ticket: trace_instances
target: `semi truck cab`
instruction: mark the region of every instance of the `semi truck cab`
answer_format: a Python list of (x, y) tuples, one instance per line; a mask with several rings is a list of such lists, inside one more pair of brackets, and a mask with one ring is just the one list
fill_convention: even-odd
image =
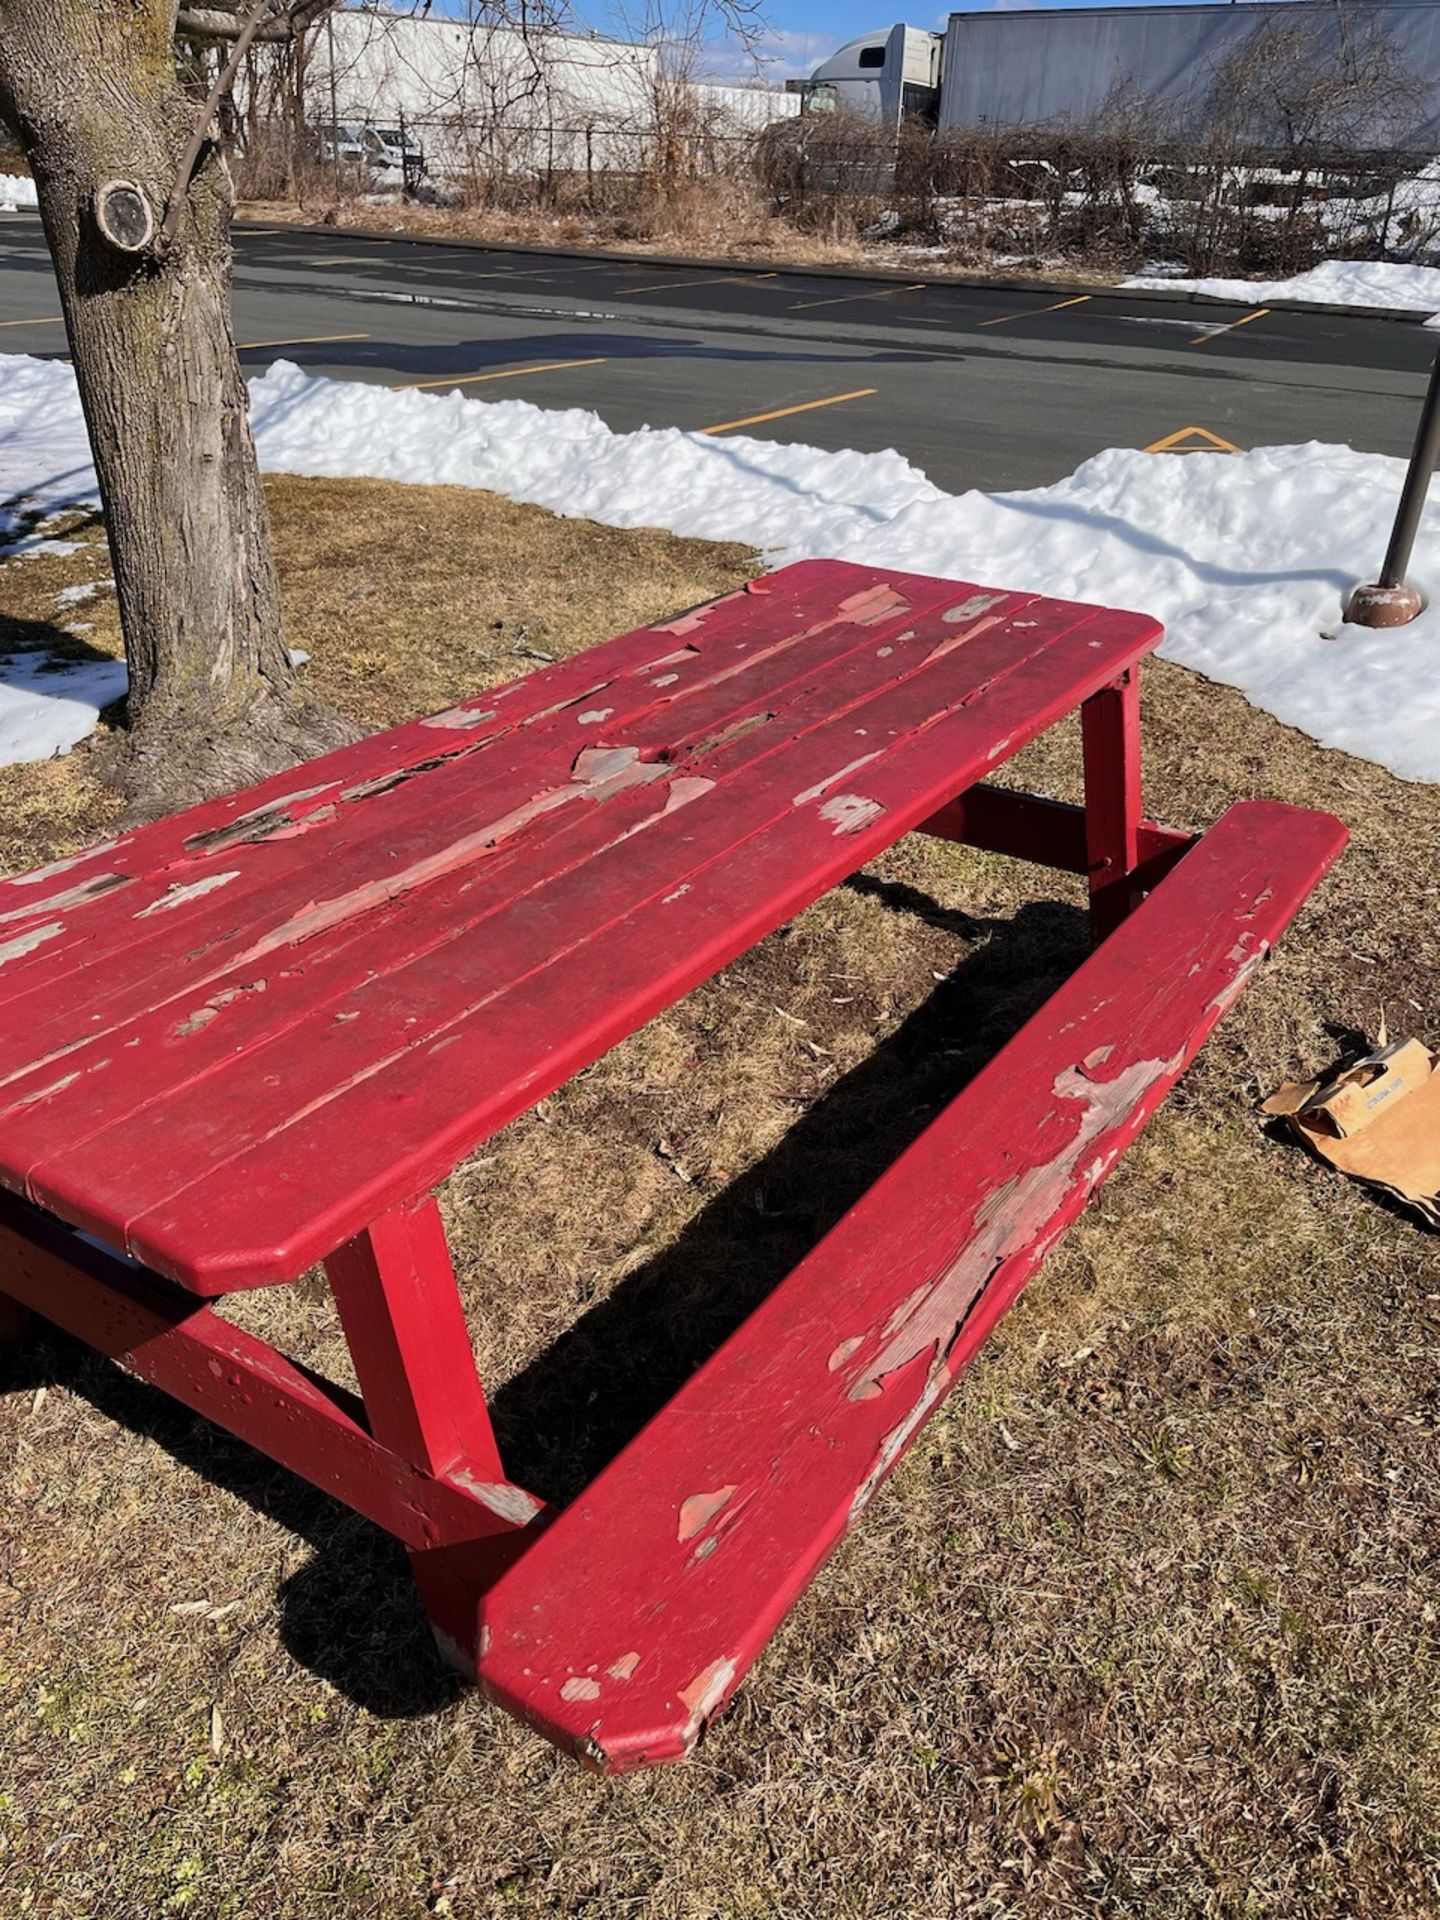
[(897, 129), (902, 118), (916, 116), (935, 122), (939, 108), (942, 35), (900, 24), (856, 37), (819, 65), (803, 89), (805, 111), (842, 109), (862, 113)]

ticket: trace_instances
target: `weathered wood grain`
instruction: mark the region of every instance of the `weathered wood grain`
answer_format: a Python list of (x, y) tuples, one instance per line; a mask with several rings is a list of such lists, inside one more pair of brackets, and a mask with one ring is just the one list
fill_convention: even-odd
[(1040, 730), (1116, 680), (1153, 647), (1159, 629), (1142, 617), (833, 562), (803, 564), (662, 627), (632, 634), (476, 702), (315, 764), (293, 778), (145, 830), (93, 856), (0, 887), (0, 1181), (202, 1294), (286, 1280), (439, 1180), (489, 1133), (972, 784)]

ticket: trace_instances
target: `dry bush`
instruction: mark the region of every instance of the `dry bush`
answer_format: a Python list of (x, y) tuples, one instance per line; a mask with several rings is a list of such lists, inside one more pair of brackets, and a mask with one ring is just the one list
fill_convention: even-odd
[[(432, 167), (405, 219), (425, 231), (564, 245), (610, 244), (791, 260), (864, 257), (875, 248), (925, 247), (959, 265), (1122, 271), (1162, 257), (1193, 273), (1288, 277), (1331, 255), (1425, 259), (1440, 243), (1440, 177), (1431, 191), (1411, 178), (1426, 164), (1404, 150), (1423, 89), (1380, 27), (1362, 22), (1337, 49), (1321, 28), (1277, 18), (1263, 23), (1197, 87), (1199, 109), (1180, 110), (1121, 83), (1087, 122), (937, 132), (914, 118), (894, 133), (858, 112), (814, 112), (752, 132), (701, 101), (679, 60), (637, 104), (628, 125), (586, 118), (565, 95), (528, 76), (498, 74), (493, 98), (471, 99), (464, 113), (413, 125)], [(241, 196), (273, 204), (332, 200), (336, 183), (297, 110), (305, 74), (293, 61), (272, 60), (252, 76), (237, 132)], [(343, 201), (399, 182), (360, 173), (341, 184)]]
[(895, 145), (878, 122), (864, 115), (841, 110), (776, 122), (762, 132), (756, 145), (755, 170), (776, 212), (801, 232), (848, 236), (874, 224), (894, 190)]
[[(1367, 188), (1383, 186), (1391, 197), (1404, 169), (1395, 152), (1409, 141), (1428, 90), (1379, 22), (1357, 16), (1338, 46), (1322, 23), (1275, 18), (1264, 21), (1215, 68), (1203, 111), (1208, 135), (1193, 157), (1191, 193), (1173, 199), (1169, 249), (1198, 274), (1223, 270), (1280, 276), (1301, 272), (1335, 249), (1335, 221), (1322, 213), (1338, 187), (1353, 200), (1367, 199)], [(1378, 168), (1366, 155), (1386, 153)]]
[(310, 140), (296, 141), (291, 128), (279, 122), (265, 121), (255, 127), (236, 150), (232, 165), (239, 201), (285, 201), (303, 205), (334, 199), (334, 163), (322, 160), (317, 144)]
[(512, 112), (468, 113), (445, 124), (436, 143), (459, 162), (447, 184), (451, 203), (463, 213), (497, 216), (517, 223), (545, 221), (594, 240), (669, 240), (682, 244), (743, 247), (759, 242), (770, 224), (764, 198), (747, 163), (755, 136), (737, 129), (722, 110), (708, 104), (680, 76), (657, 75), (647, 100), (628, 125), (573, 117), (552, 123)]

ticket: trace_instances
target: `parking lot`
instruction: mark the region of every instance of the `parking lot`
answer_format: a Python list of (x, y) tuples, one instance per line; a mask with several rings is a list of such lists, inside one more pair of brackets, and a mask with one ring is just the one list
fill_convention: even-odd
[[(1005, 489), (1052, 483), (1104, 446), (1175, 448), (1331, 441), (1392, 454), (1406, 453), (1435, 338), (1414, 320), (1202, 303), (1105, 288), (1088, 291), (960, 285), (809, 270), (691, 265), (243, 224), (236, 229), (235, 321), (247, 373), (282, 358), (331, 377), (593, 410), (616, 430), (671, 427), (721, 436), (742, 433), (864, 452), (894, 447), (945, 489)], [(0, 215), (0, 350), (63, 357), (67, 344), (38, 219)]]

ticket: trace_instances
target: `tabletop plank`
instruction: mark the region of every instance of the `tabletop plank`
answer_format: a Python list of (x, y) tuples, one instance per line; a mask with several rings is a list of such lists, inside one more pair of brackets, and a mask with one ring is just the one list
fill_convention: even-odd
[[(439, 727), (416, 723), (259, 788), (1, 888), (0, 987), (0, 1180), (202, 1292), (289, 1279), (396, 1200), (423, 1191), (496, 1128), (864, 862), (1153, 647), (1160, 629), (1145, 617), (828, 561), (785, 570), (746, 593), (608, 645), (450, 712)], [(59, 922), (62, 931), (4, 959), (4, 944)]]
[[(361, 979), (407, 961), (581, 858), (634, 831), (638, 821), (680, 798), (674, 784), (647, 798), (641, 790), (694, 755), (725, 744), (727, 723), (744, 713), (747, 727), (790, 682), (793, 717), (814, 675), (815, 646), (778, 672), (779, 646), (755, 644), (775, 622), (777, 608), (731, 632), (734, 604), (720, 601), (688, 663), (677, 661), (662, 678), (680, 684), (659, 696), (652, 686), (609, 709), (545, 708), (517, 766), (512, 739), (426, 769), (425, 779), (367, 797), (360, 812), (333, 809), (307, 844), (266, 836), (242, 868), (240, 850), (228, 845), (221, 865), (179, 884), (191, 897), (163, 913), (106, 895), (76, 914), (78, 951), (35, 961), (24, 995), (0, 1006), (7, 1065), (0, 1079), (0, 1136), (13, 1116), (29, 1150), (44, 1155), (48, 1116), (34, 1110), (57, 1080), (82, 1075), (97, 1128), (109, 1122), (105, 1077), (123, 1082), (130, 1111), (142, 1102), (152, 1067), (167, 1090), (177, 1084), (177, 1060), (155, 1061), (155, 1044), (186, 1037), (183, 1079), (206, 1069), (206, 1048), (192, 1036), (224, 1005), (245, 999), (254, 1026), (273, 1033), (316, 1008), (316, 967), (359, 941), (351, 966)], [(824, 635), (829, 683), (880, 685), (903, 672), (905, 651), (884, 644), (919, 596), (877, 610), (872, 590), (840, 600), (841, 619), (816, 623), (813, 605), (777, 609), (812, 644)], [(76, 1008), (57, 988), (83, 964), (88, 970), (82, 1039), (77, 1039)], [(303, 944), (308, 968), (303, 986), (270, 958)], [(72, 1148), (77, 1140), (73, 1097), (53, 1118)], [(177, 889), (167, 870), (140, 898), (169, 903)], [(245, 1015), (232, 1012), (222, 1028), (227, 1049), (236, 1045)], [(824, 720), (838, 695), (828, 690), (811, 709)], [(323, 855), (326, 894), (316, 898), (315, 863)], [(468, 881), (479, 862), (489, 867), (478, 895)], [(583, 730), (600, 712), (607, 715), (603, 737)], [(427, 902), (405, 900), (456, 876)], [(1029, 645), (1038, 645), (1046, 624), (1029, 620)], [(97, 948), (105, 953), (103, 972), (88, 967)], [(619, 753), (603, 743), (624, 735)], [(911, 647), (931, 644), (912, 631)]]

